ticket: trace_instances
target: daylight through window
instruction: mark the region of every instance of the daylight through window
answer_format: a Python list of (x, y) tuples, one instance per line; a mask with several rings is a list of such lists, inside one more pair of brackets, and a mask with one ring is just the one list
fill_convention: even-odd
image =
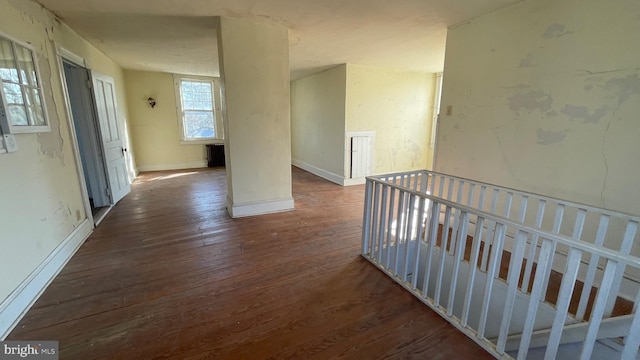
[(5, 105), (11, 132), (36, 132), (49, 131), (42, 94), (42, 86), (39, 79), (33, 50), (26, 46), (0, 35), (0, 82), (2, 86), (0, 92)]
[(180, 111), (183, 139), (185, 141), (198, 141), (216, 139), (222, 139), (222, 133), (215, 109), (217, 87), (214, 79), (202, 78), (194, 78), (178, 77), (176, 83), (176, 94), (179, 95)]

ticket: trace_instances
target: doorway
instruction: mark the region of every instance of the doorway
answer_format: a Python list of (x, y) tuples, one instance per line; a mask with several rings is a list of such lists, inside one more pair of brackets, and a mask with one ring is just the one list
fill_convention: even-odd
[(77, 139), (79, 154), (82, 166), (91, 212), (95, 225), (99, 224), (108, 212), (112, 204), (107, 172), (104, 160), (104, 154), (99, 131), (99, 122), (96, 111), (95, 101), (91, 89), (91, 77), (88, 69), (63, 59), (64, 74), (73, 123)]

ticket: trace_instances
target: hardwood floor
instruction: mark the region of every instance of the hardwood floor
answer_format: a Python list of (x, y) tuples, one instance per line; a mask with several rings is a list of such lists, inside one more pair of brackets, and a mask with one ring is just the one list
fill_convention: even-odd
[(132, 192), (114, 208), (10, 335), (8, 340), (59, 340), (61, 359), (265, 359), (272, 358), (317, 359), (343, 358), (358, 359), (418, 358), (423, 359), (491, 359), (490, 355), (370, 264), (359, 256), (364, 187), (340, 187), (294, 167), (293, 188), (296, 210), (291, 212), (231, 220), (225, 210), (225, 170), (209, 169), (143, 173), (132, 186)]

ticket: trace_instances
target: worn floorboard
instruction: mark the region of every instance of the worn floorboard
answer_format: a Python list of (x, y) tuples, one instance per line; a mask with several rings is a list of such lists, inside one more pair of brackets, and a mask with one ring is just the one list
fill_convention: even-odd
[(296, 211), (239, 219), (230, 219), (225, 210), (226, 192), (224, 169), (206, 169), (143, 173), (132, 186), (132, 192), (119, 203), (96, 230), (10, 335), (8, 340), (59, 340), (61, 359), (259, 359), (280, 358), (303, 359), (387, 359), (394, 358), (447, 359), (492, 358), (485, 351), (359, 256), (364, 187), (340, 187), (294, 167), (293, 188)]

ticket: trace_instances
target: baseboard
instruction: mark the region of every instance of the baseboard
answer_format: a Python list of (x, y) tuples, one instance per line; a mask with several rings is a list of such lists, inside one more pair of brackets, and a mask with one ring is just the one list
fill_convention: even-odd
[(339, 185), (344, 186), (360, 185), (366, 183), (366, 178), (358, 178), (352, 179), (341, 176), (319, 168), (309, 164), (296, 159), (292, 159), (292, 165)]
[(294, 202), (293, 198), (280, 199), (269, 201), (242, 203), (233, 203), (231, 199), (227, 196), (227, 209), (231, 217), (236, 218), (280, 212), (289, 211), (294, 209)]
[(343, 182), (343, 186), (350, 186), (357, 185), (361, 185), (366, 183), (366, 178), (364, 177), (360, 178), (345, 178)]
[(201, 161), (185, 163), (171, 164), (147, 165), (138, 165), (138, 171), (141, 172), (158, 171), (173, 170), (177, 170), (207, 167), (208, 164), (206, 160)]
[(293, 166), (295, 166), (306, 171), (339, 185), (343, 185), (344, 181), (344, 177), (325, 170), (317, 167), (296, 159), (292, 158), (291, 162)]
[(51, 254), (0, 304), (0, 340), (4, 340), (36, 301), (89, 236), (93, 229), (91, 222), (86, 218), (61, 244), (57, 246)]

